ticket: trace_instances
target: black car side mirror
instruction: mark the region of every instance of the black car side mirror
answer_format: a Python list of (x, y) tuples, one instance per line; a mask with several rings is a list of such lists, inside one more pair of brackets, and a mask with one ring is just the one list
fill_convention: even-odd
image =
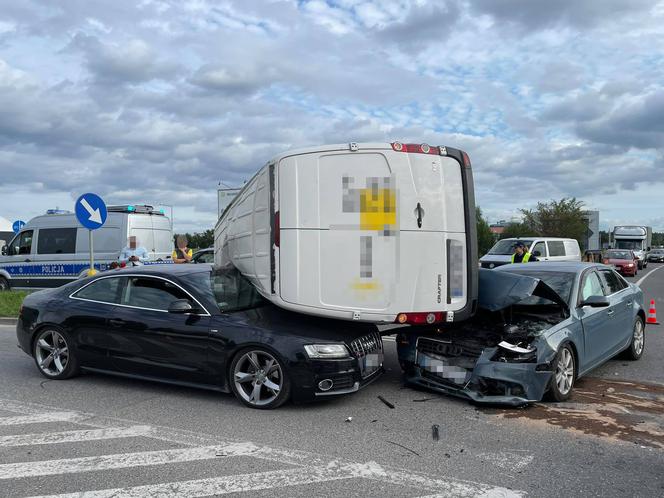
[(192, 313), (197, 313), (199, 310), (193, 307), (191, 303), (188, 299), (179, 299), (174, 301), (169, 305), (168, 312), (171, 313), (183, 314)]
[(580, 303), (580, 307), (589, 306), (593, 308), (608, 307), (610, 304), (608, 299), (604, 296), (599, 296), (595, 295), (589, 297), (585, 300)]

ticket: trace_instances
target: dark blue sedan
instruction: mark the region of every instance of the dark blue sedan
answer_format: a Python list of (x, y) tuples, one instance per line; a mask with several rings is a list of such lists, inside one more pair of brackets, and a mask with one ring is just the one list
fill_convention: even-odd
[(642, 290), (619, 275), (613, 268), (598, 264), (567, 262), (554, 262), (506, 265), (494, 270), (480, 270), (479, 311), (473, 319), (463, 323), (428, 329), (406, 329), (398, 335), (397, 342), (400, 362), (407, 382), (437, 391), (465, 397), (477, 402), (519, 405), (541, 400), (546, 393), (555, 401), (568, 400), (576, 380), (621, 352), (629, 359), (638, 360), (643, 354), (645, 343), (644, 327), (645, 317)]
[(216, 272), (210, 265), (153, 265), (108, 272), (58, 288), (37, 292), (25, 298), (17, 325), (19, 347), (33, 357), (40, 372), (49, 379), (67, 379), (83, 370), (202, 387), (232, 393), (245, 405), (256, 408), (275, 408), (290, 399), (302, 401), (354, 392), (375, 380), (382, 373), (383, 351), (381, 338), (375, 325), (313, 317), (280, 309), (262, 298), (250, 283), (235, 270)]

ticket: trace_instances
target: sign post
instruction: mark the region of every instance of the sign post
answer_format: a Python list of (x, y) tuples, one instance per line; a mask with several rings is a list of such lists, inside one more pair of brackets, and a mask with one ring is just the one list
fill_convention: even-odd
[(92, 231), (102, 227), (106, 221), (107, 215), (107, 209), (103, 200), (95, 194), (91, 193), (87, 193), (80, 196), (76, 202), (75, 207), (76, 216), (81, 225), (89, 230), (90, 267), (88, 271), (88, 277), (97, 273), (94, 267), (94, 260), (93, 237)]
[(20, 231), (26, 224), (24, 221), (20, 220), (15, 220), (12, 226), (14, 233), (19, 233)]

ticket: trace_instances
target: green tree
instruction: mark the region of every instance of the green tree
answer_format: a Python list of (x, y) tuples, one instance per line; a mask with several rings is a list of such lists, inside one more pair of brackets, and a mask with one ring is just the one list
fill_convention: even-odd
[(586, 234), (588, 228), (586, 219), (583, 213), (583, 203), (575, 198), (564, 198), (558, 201), (553, 200), (548, 203), (538, 203), (536, 208), (531, 210), (527, 209), (522, 209), (523, 219), (523, 224), (531, 230), (534, 235), (543, 236), (572, 238), (578, 241), (582, 249), (584, 249)]
[(188, 233), (182, 234), (174, 234), (174, 246), (178, 236), (183, 235), (187, 238), (188, 242), (188, 247), (194, 250), (205, 249), (213, 246), (214, 242), (214, 233), (212, 229), (209, 229), (202, 232), (192, 234)]
[(501, 239), (509, 238), (524, 237), (530, 237), (540, 235), (537, 233), (529, 226), (523, 223), (519, 222), (511, 222), (505, 226), (503, 231), (500, 236)]
[(485, 255), (494, 243), (494, 238), (487, 221), (483, 218), (480, 206), (476, 208), (477, 237), (478, 245), (478, 255)]

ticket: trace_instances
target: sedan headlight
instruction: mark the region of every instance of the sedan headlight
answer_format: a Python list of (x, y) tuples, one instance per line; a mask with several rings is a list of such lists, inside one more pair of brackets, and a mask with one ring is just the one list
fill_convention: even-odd
[(346, 358), (350, 356), (349, 352), (345, 345), (341, 344), (315, 344), (303, 346), (309, 358), (316, 359), (341, 358)]

